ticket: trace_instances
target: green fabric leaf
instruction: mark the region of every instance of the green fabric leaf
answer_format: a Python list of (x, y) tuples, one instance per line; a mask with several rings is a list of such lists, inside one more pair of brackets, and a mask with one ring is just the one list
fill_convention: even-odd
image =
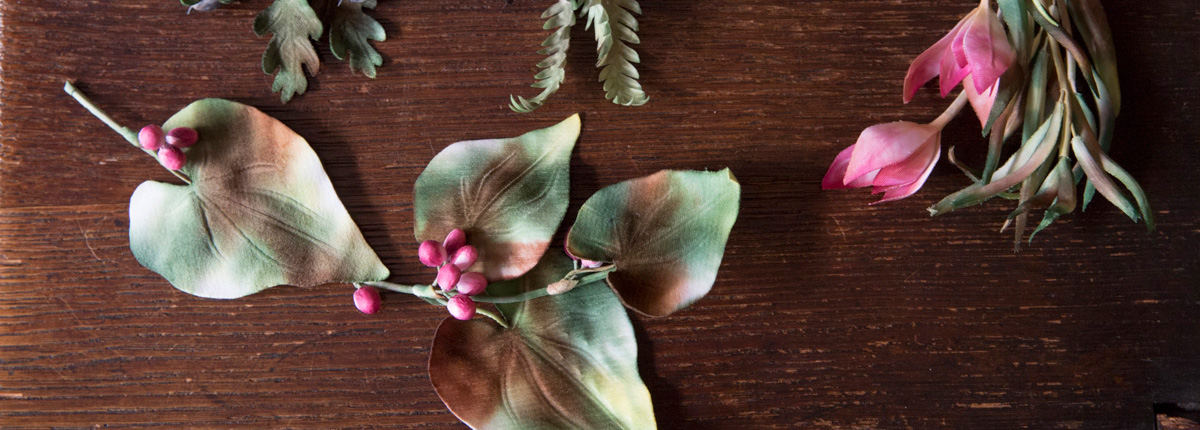
[[(1067, 3), (1072, 22), (1078, 30), (1091, 58), (1098, 80), (1103, 83), (1111, 99), (1113, 117), (1119, 115), (1121, 107), (1121, 98), (1117, 67), (1116, 52), (1105, 11), (1100, 0), (1074, 0)], [(1085, 75), (1091, 72), (1084, 70)]]
[(386, 31), (376, 20), (365, 13), (364, 8), (375, 9), (377, 0), (365, 0), (361, 2), (343, 1), (334, 9), (329, 38), (331, 50), (334, 56), (340, 60), (349, 60), (352, 72), (361, 72), (366, 76), (373, 79), (376, 75), (376, 67), (383, 65), (383, 58), (371, 45), (369, 41), (373, 40), (381, 42), (386, 40)]
[(187, 163), (182, 170), (193, 182), (185, 186), (149, 181), (140, 184), (130, 200), (130, 246), (139, 263), (163, 276), (178, 289), (205, 298), (237, 298), (277, 285), (313, 286), (333, 282), (359, 282), (385, 279), (390, 273), (367, 243), (340, 201), (317, 156), (304, 139), (278, 121), (251, 107), (222, 99), (206, 99), (195, 102), (169, 119), (163, 128), (190, 127), (199, 131), (200, 141), (186, 151)]
[(259, 36), (274, 34), (264, 54), (262, 61), (263, 71), (268, 74), (276, 74), (272, 90), (281, 93), (281, 102), (286, 103), (296, 94), (303, 94), (307, 88), (307, 79), (304, 74), (303, 67), (307, 67), (310, 74), (315, 75), (319, 69), (320, 62), (316, 51), (309, 39), (315, 40), (319, 38), (323, 30), (322, 23), (306, 0), (275, 0), (272, 5), (258, 14), (254, 22), (254, 32)]
[(599, 191), (582, 206), (567, 239), (569, 252), (579, 258), (613, 263), (617, 269), (608, 276), (608, 282), (626, 306), (646, 315), (663, 316), (685, 307), (707, 294), (715, 280), (729, 233), (737, 217), (740, 201), (740, 186), (729, 169), (717, 172), (667, 171), (613, 185)]
[(416, 241), (432, 240), (441, 241), (454, 227), (466, 231), (468, 243), (478, 248), (479, 256), (471, 270), (482, 272), (490, 280), (513, 279), (533, 268), (547, 248), (567, 209), (569, 186), (569, 159), (580, 130), (580, 121), (576, 114), (554, 126), (527, 133), (517, 138), (481, 140), (455, 143), (439, 153), (417, 179), (414, 192)]
[(557, 0), (543, 13), (542, 18), (546, 20), (545, 29), (557, 28), (554, 32), (544, 40), (542, 44), (543, 48), (537, 53), (549, 56), (537, 65), (541, 70), (535, 77), (536, 81), (531, 87), (542, 88), (542, 92), (533, 98), (527, 99), (521, 96), (510, 96), (510, 107), (513, 111), (527, 113), (537, 109), (553, 94), (558, 90), (565, 77), (565, 67), (570, 40), (570, 31), (576, 22), (574, 11), (579, 5), (577, 0)]
[(638, 23), (633, 14), (641, 14), (640, 6), (636, 0), (586, 0), (581, 11), (588, 15), (588, 28), (594, 27), (595, 38), (598, 44), (598, 57), (597, 67), (601, 68), (600, 79), (606, 92), (606, 98), (617, 104), (629, 106), (640, 106), (647, 102), (648, 98), (637, 80), (640, 76), (633, 63), (641, 62), (638, 53), (629, 45), (641, 43), (637, 35)]
[[(431, 351), (429, 366), (430, 379), (441, 399), (460, 420), (475, 429), (656, 429), (650, 395), (638, 373), (636, 339), (628, 316), (613, 293), (599, 281), (579, 286), (567, 293), (499, 307), (511, 323), (511, 329), (505, 329), (489, 320), (460, 321), (449, 317), (438, 328)], [(537, 267), (520, 279), (490, 285), (488, 293), (509, 295), (541, 288), (562, 278), (573, 266), (561, 253), (549, 253)]]

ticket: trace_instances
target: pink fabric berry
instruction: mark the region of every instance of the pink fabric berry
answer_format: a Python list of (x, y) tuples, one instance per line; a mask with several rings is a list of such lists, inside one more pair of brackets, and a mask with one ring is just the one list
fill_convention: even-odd
[(460, 294), (471, 296), (479, 294), (486, 290), (488, 283), (486, 279), (481, 273), (475, 272), (462, 273), (456, 288)]
[(452, 264), (463, 270), (467, 270), (470, 266), (474, 264), (478, 256), (478, 253), (475, 247), (470, 245), (465, 245), (458, 249), (451, 260)]
[(145, 149), (155, 151), (165, 145), (165, 135), (161, 127), (157, 125), (148, 125), (139, 130), (138, 137), (139, 145)]
[(459, 281), (461, 274), (462, 274), (460, 269), (452, 264), (445, 264), (439, 269), (436, 281), (438, 285), (442, 290), (449, 291), (453, 290)]
[(443, 241), (443, 245), (449, 255), (453, 255), (457, 250), (466, 244), (466, 236), (464, 231), (456, 228), (449, 232)]
[(379, 311), (381, 307), (381, 298), (377, 290), (372, 287), (362, 287), (355, 291), (353, 298), (356, 308), (366, 314), (373, 314)]
[(476, 303), (469, 297), (465, 295), (458, 295), (448, 300), (447, 308), (450, 314), (455, 318), (459, 320), (469, 320), (474, 317), (477, 307)]
[(198, 132), (192, 128), (184, 127), (178, 127), (169, 131), (166, 136), (166, 143), (181, 148), (190, 147), (198, 141)]
[(168, 145), (163, 145), (157, 151), (159, 162), (165, 167), (171, 170), (179, 170), (185, 165), (186, 157), (182, 150), (176, 147)]
[(425, 265), (429, 267), (440, 267), (446, 260), (447, 256), (447, 252), (439, 242), (431, 240), (427, 240), (420, 244), (418, 252), (419, 260)]

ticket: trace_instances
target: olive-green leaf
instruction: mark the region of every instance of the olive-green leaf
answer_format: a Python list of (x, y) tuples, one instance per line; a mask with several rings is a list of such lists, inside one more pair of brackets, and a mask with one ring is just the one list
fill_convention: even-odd
[(331, 282), (358, 282), (386, 279), (388, 271), (368, 244), (340, 201), (317, 156), (304, 139), (278, 121), (251, 107), (219, 98), (196, 101), (167, 121), (163, 128), (190, 127), (199, 131), (200, 141), (186, 151), (187, 163), (182, 170), (193, 182), (187, 186), (148, 181), (139, 186), (130, 200), (130, 246), (139, 263), (165, 277), (174, 287), (197, 296), (213, 298), (237, 298), (277, 285), (313, 286)]
[[(430, 378), (438, 394), (450, 410), (465, 423), (475, 429), (522, 430), (557, 429), (652, 429), (656, 427), (650, 396), (638, 373), (636, 339), (627, 314), (614, 294), (600, 282), (592, 282), (565, 293), (500, 307), (511, 323), (511, 329), (505, 329), (488, 320), (459, 321), (449, 317), (439, 327), (432, 347), (429, 365)], [(537, 267), (521, 278), (491, 285), (488, 291), (492, 294), (512, 294), (540, 288), (563, 277), (573, 267), (567, 258), (556, 252), (547, 255)]]
[(482, 140), (454, 143), (439, 153), (417, 179), (414, 192), (416, 240), (442, 240), (449, 231), (458, 227), (466, 232), (468, 243), (478, 248), (479, 257), (471, 270), (482, 272), (490, 280), (513, 279), (533, 268), (547, 248), (567, 209), (569, 187), (569, 158), (580, 130), (579, 116), (575, 115), (554, 126), (528, 133), (516, 138)]
[(641, 313), (653, 316), (663, 316), (685, 307), (707, 294), (714, 281), (723, 256), (726, 242), (739, 210), (740, 186), (729, 169), (716, 172), (664, 171), (604, 188), (591, 197), (581, 208), (567, 240), (570, 253), (579, 258), (613, 263), (616, 268), (607, 281), (625, 305)]
[(334, 56), (340, 60), (349, 61), (352, 71), (360, 71), (366, 76), (372, 78), (376, 76), (376, 67), (383, 65), (383, 58), (372, 46), (369, 41), (373, 40), (383, 42), (386, 38), (386, 31), (376, 20), (365, 13), (364, 8), (372, 9), (376, 8), (376, 0), (365, 0), (360, 2), (344, 1), (335, 6), (329, 36), (331, 50)]
[(320, 65), (319, 57), (310, 39), (317, 40), (323, 31), (322, 23), (306, 0), (276, 0), (271, 5), (256, 16), (253, 26), (255, 34), (259, 36), (274, 34), (263, 56), (262, 65), (264, 73), (273, 74), (278, 70), (271, 90), (281, 93), (281, 102), (286, 103), (296, 94), (303, 94), (307, 88), (307, 79), (304, 74), (303, 67), (307, 67), (310, 74), (316, 75)]

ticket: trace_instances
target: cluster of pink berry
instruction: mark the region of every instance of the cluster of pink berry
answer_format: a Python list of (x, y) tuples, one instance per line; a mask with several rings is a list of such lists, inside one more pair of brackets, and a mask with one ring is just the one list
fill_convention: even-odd
[(151, 151), (157, 151), (158, 159), (163, 166), (171, 170), (181, 170), (187, 158), (181, 149), (194, 145), (198, 140), (198, 132), (192, 128), (184, 127), (175, 128), (165, 133), (159, 125), (147, 125), (141, 129), (138, 135), (139, 144), (144, 148)]
[(478, 256), (477, 248), (466, 244), (466, 234), (460, 229), (455, 229), (448, 233), (442, 243), (431, 240), (421, 243), (418, 252), (420, 261), (427, 266), (439, 268), (435, 285), (441, 289), (443, 296), (452, 291), (458, 293), (448, 299), (447, 309), (452, 316), (460, 320), (469, 320), (475, 315), (477, 306), (474, 300), (470, 297), (484, 292), (489, 284), (481, 272), (463, 272), (474, 264)]

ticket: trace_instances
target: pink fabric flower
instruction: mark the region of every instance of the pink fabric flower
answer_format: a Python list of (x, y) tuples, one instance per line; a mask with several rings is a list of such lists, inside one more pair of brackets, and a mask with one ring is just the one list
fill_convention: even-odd
[[(981, 95), (991, 93), (994, 99), (994, 91), (990, 91), (1015, 59), (1016, 54), (1009, 41), (999, 17), (989, 6), (989, 0), (982, 0), (981, 4), (966, 16), (944, 37), (916, 58), (909, 70), (904, 82), (904, 102), (909, 103), (920, 87), (936, 76), (940, 76), (940, 89), (943, 98), (969, 74), (973, 85)], [(977, 105), (977, 115), (986, 116), (989, 112), (980, 112)]]
[(912, 195), (924, 184), (940, 157), (940, 126), (932, 124), (923, 124), (902, 121), (871, 126), (863, 131), (857, 142), (839, 153), (824, 178), (822, 185), (824, 189), (835, 189), (873, 187), (872, 194), (884, 193), (883, 198), (876, 203), (898, 200)]

